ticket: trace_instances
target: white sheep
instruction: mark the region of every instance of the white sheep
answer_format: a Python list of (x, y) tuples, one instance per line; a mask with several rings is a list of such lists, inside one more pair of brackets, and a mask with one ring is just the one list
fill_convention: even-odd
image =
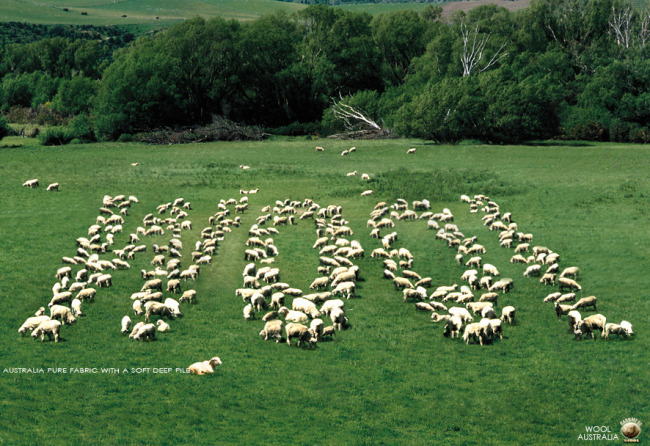
[(156, 333), (156, 325), (149, 323), (151, 324), (145, 324), (141, 326), (135, 334), (131, 338), (135, 340), (156, 340), (155, 331)]
[(180, 308), (179, 302), (172, 298), (166, 298), (163, 304), (168, 308), (173, 316), (174, 317), (178, 317), (182, 316), (182, 314)]
[(248, 303), (243, 309), (243, 315), (245, 320), (254, 320), (255, 318), (255, 311), (252, 304)]
[(121, 323), (121, 333), (124, 334), (128, 333), (130, 330), (131, 325), (132, 321), (130, 317), (126, 315), (122, 318)]
[(411, 148), (409, 149), (408, 149), (406, 153), (409, 154), (415, 154), (416, 152), (416, 148)]
[(309, 321), (309, 317), (306, 314), (299, 311), (290, 310), (286, 307), (282, 306), (278, 311), (278, 314), (284, 316), (286, 322), (305, 323)]
[(68, 303), (72, 301), (73, 297), (72, 298), (72, 293), (68, 291), (66, 291), (54, 295), (51, 300), (49, 304), (48, 302), (48, 307), (51, 307), (55, 305), (59, 305), (63, 303)]
[(444, 328), (443, 335), (451, 338), (458, 337), (462, 328), (463, 321), (460, 317), (456, 316), (451, 316), (447, 321), (447, 323)]
[(580, 313), (576, 310), (571, 310), (567, 315), (567, 320), (569, 324), (569, 331), (571, 332), (575, 332), (575, 328), (577, 324), (581, 321), (582, 321), (582, 317)]
[(282, 332), (284, 325), (284, 321), (277, 319), (273, 320), (268, 320), (263, 328), (259, 334), (264, 340), (275, 339), (277, 343), (281, 342), (282, 338)]
[(483, 274), (485, 275), (489, 274), (495, 276), (499, 276), (500, 274), (498, 270), (494, 265), (485, 263), (483, 266)]
[(38, 187), (39, 185), (39, 180), (37, 179), (32, 179), (25, 181), (22, 185), (23, 187), (34, 188)]
[(301, 346), (301, 343), (306, 342), (313, 348), (317, 342), (317, 338), (311, 333), (307, 327), (301, 324), (297, 323), (288, 323), (285, 328), (287, 343), (290, 347), (291, 343), (291, 338), (298, 338), (297, 346)]
[(487, 342), (488, 338), (487, 327), (479, 323), (471, 323), (465, 326), (465, 330), (463, 335), (463, 339), (467, 345), (471, 341), (469, 340), (478, 339), (480, 344), (480, 345), (484, 345), (484, 342)]
[(317, 338), (319, 341), (322, 337), (323, 332), (324, 328), (324, 324), (323, 320), (319, 318), (316, 318), (311, 321), (310, 325), (309, 330), (313, 336)]
[(582, 298), (579, 300), (573, 305), (572, 310), (580, 309), (581, 308), (585, 309), (588, 307), (593, 307), (594, 311), (598, 311), (596, 306), (597, 300), (596, 296), (589, 296), (587, 297)]
[(182, 302), (186, 301), (189, 303), (194, 303), (196, 300), (196, 290), (190, 289), (192, 290), (186, 290), (179, 299), (179, 302)]
[(145, 321), (149, 321), (151, 315), (157, 315), (161, 317), (166, 316), (170, 319), (174, 317), (171, 311), (167, 306), (162, 303), (154, 301), (149, 301), (144, 304), (145, 314)]
[(71, 305), (71, 309), (73, 316), (78, 317), (85, 316), (82, 311), (81, 308), (82, 301), (76, 298), (72, 300)]
[(511, 326), (515, 321), (515, 307), (511, 306), (507, 306), (502, 308), (501, 322), (502, 321), (507, 321)]
[(156, 324), (157, 326), (157, 331), (160, 332), (170, 332), (171, 330), (171, 326), (162, 320), (158, 320)]
[(27, 331), (32, 331), (39, 326), (42, 322), (46, 321), (51, 320), (50, 316), (44, 315), (38, 315), (40, 316), (35, 316), (27, 318), (25, 322), (21, 326), (18, 331), (23, 337)]
[(577, 279), (580, 271), (579, 268), (574, 266), (575, 267), (568, 267), (564, 269), (560, 275), (561, 278), (568, 277), (570, 277), (574, 279)]
[(493, 307), (491, 306), (485, 306), (481, 311), (481, 317), (484, 318), (491, 319), (495, 319), (497, 316), (495, 311)]
[(71, 309), (67, 307), (60, 305), (54, 305), (50, 307), (50, 315), (51, 319), (61, 319), (62, 323), (69, 325), (76, 323), (76, 319), (73, 314)]
[(60, 321), (54, 320), (47, 320), (39, 324), (32, 332), (31, 336), (35, 339), (39, 336), (41, 336), (41, 342), (43, 342), (46, 334), (47, 334), (50, 341), (53, 337), (55, 342), (59, 342), (59, 336), (61, 325)]
[(598, 330), (601, 331), (601, 338), (606, 326), (606, 318), (601, 314), (597, 314), (588, 317), (579, 322), (575, 325), (574, 332), (577, 338), (580, 338), (584, 335), (591, 333), (593, 339), (595, 340), (594, 330)]
[(213, 374), (217, 366), (223, 364), (219, 357), (214, 357), (210, 359), (210, 360), (191, 364), (188, 368), (189, 374), (200, 375)]
[(451, 307), (448, 311), (450, 315), (454, 316), (458, 316), (464, 323), (468, 323), (474, 320), (473, 319), (473, 318), (469, 312), (466, 308), (458, 307)]
[(346, 316), (344, 309), (340, 307), (335, 307), (337, 308), (333, 308), (329, 315), (335, 329), (340, 331), (340, 330), (349, 326), (349, 322)]
[(536, 264), (530, 266), (524, 271), (523, 276), (526, 277), (540, 276), (541, 274), (541, 266)]

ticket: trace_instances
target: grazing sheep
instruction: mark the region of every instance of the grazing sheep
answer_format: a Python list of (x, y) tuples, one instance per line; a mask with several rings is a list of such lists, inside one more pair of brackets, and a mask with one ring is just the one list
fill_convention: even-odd
[(71, 268), (69, 267), (62, 267), (57, 270), (56, 275), (56, 279), (61, 280), (65, 277), (71, 278)]
[(577, 324), (581, 321), (582, 321), (582, 317), (580, 313), (579, 312), (575, 310), (571, 310), (567, 315), (567, 320), (569, 324), (569, 331), (573, 333), (575, 332), (575, 328)]
[(560, 278), (569, 277), (573, 278), (574, 280), (577, 279), (580, 271), (579, 268), (574, 266), (575, 267), (568, 267), (564, 269), (560, 275)]
[(576, 310), (581, 308), (585, 309), (588, 307), (593, 307), (594, 311), (598, 311), (597, 310), (596, 304), (597, 300), (596, 296), (590, 296), (582, 298), (575, 303), (571, 309)]
[(393, 281), (396, 290), (398, 290), (404, 288), (410, 288), (410, 289), (414, 288), (413, 284), (406, 278), (400, 277), (396, 277)]
[(337, 308), (333, 308), (329, 315), (335, 329), (340, 331), (340, 330), (349, 327), (349, 322), (346, 316), (344, 309), (340, 307), (335, 307)]
[(196, 299), (196, 290), (190, 289), (192, 290), (186, 290), (179, 299), (179, 302), (183, 302), (186, 301), (189, 303), (195, 303)]
[(478, 339), (480, 345), (484, 345), (484, 342), (487, 342), (488, 338), (488, 335), (486, 330), (486, 326), (479, 323), (471, 323), (465, 326), (465, 330), (463, 335), (463, 339), (467, 345), (470, 341)]
[(507, 306), (502, 308), (501, 322), (502, 321), (507, 321), (509, 325), (510, 325), (514, 324), (515, 320), (515, 307), (511, 306)]
[(493, 318), (488, 320), (488, 321), (490, 328), (490, 337), (493, 338), (497, 336), (498, 335), (500, 339), (503, 339), (503, 335), (502, 320)]
[(405, 288), (403, 291), (403, 301), (405, 302), (410, 298), (416, 299), (423, 300), (427, 298), (427, 294), (426, 289), (422, 287), (418, 287), (417, 289), (413, 289)]
[(71, 303), (71, 307), (72, 315), (76, 317), (86, 316), (82, 313), (81, 307), (82, 301), (76, 298), (74, 299), (73, 299)]
[(460, 317), (456, 316), (451, 316), (447, 321), (447, 323), (444, 328), (443, 335), (447, 337), (452, 337), (450, 338), (458, 337), (462, 328), (463, 321)]
[(124, 334), (128, 333), (130, 330), (131, 325), (132, 321), (130, 317), (126, 315), (122, 318), (121, 323), (121, 333)]
[(54, 337), (54, 342), (58, 342), (61, 325), (60, 321), (54, 320), (46, 320), (39, 324), (33, 331), (31, 335), (35, 340), (39, 336), (41, 336), (41, 342), (44, 342), (44, 338), (47, 333), (48, 336), (49, 341)]
[(324, 323), (322, 319), (318, 318), (311, 320), (309, 330), (313, 336), (317, 338), (318, 341), (322, 338), (322, 334), (324, 329)]
[(162, 291), (162, 280), (160, 279), (152, 279), (145, 282), (141, 289), (141, 291), (148, 290), (146, 289), (153, 290), (157, 290)]
[(555, 302), (555, 309), (558, 320), (560, 320), (562, 315), (566, 315), (567, 314), (572, 310), (573, 310), (572, 306), (564, 305)]
[(157, 331), (160, 332), (170, 332), (171, 330), (171, 326), (162, 320), (158, 320), (156, 324), (157, 326)]
[[(355, 282), (350, 281), (346, 281), (338, 284), (334, 290), (332, 290), (332, 295), (339, 295), (343, 296), (345, 294), (346, 298), (349, 299), (352, 297), (356, 297), (356, 286)], [(396, 280), (400, 278), (396, 278)]]
[(40, 315), (36, 316), (27, 318), (25, 322), (21, 326), (17, 331), (23, 336), (28, 331), (32, 331), (39, 326), (42, 322), (46, 321), (51, 320), (50, 316), (44, 315)]
[(595, 340), (594, 330), (600, 330), (602, 338), (606, 325), (606, 318), (601, 314), (597, 314), (588, 317), (577, 323), (575, 327), (574, 332), (577, 338), (580, 338), (584, 335), (591, 333), (593, 339)]
[(102, 274), (97, 278), (96, 283), (99, 287), (108, 287), (112, 286), (112, 276), (109, 274)]
[(167, 292), (178, 293), (181, 291), (180, 286), (180, 280), (178, 279), (173, 279), (168, 281), (167, 286)]
[(39, 185), (39, 180), (37, 179), (26, 180), (22, 185), (23, 187), (34, 188), (38, 187)]
[(496, 313), (493, 307), (491, 306), (486, 306), (488, 307), (484, 307), (481, 311), (481, 314), (482, 318), (493, 319), (497, 317)]
[(35, 314), (35, 316), (41, 316), (45, 314), (45, 309), (44, 307), (40, 307), (38, 311)]
[(317, 338), (311, 333), (307, 327), (301, 324), (297, 323), (290, 323), (286, 325), (285, 330), (288, 345), (291, 346), (291, 338), (298, 338), (297, 346), (300, 346), (302, 342), (307, 342), (309, 346), (314, 347), (317, 342)]
[(432, 323), (433, 322), (447, 321), (453, 316), (449, 315), (441, 315), (437, 313), (433, 312), (431, 316)]
[(268, 305), (265, 299), (263, 294), (259, 292), (255, 293), (251, 296), (251, 301), (250, 303), (255, 310), (256, 311), (260, 311), (268, 309)]
[(146, 324), (142, 325), (134, 335), (129, 337), (135, 340), (150, 340), (155, 341), (156, 339), (155, 333), (156, 329), (156, 325), (149, 323), (151, 324)]
[(162, 303), (154, 301), (149, 301), (144, 304), (145, 314), (145, 321), (149, 321), (151, 315), (157, 315), (161, 317), (166, 316), (170, 319), (174, 317), (171, 311), (167, 306)]
[(554, 292), (556, 293), (551, 293), (544, 298), (543, 302), (554, 302), (558, 300), (562, 295), (562, 293), (558, 292)]
[(309, 317), (306, 314), (299, 311), (290, 310), (286, 307), (282, 306), (278, 311), (278, 315), (279, 314), (285, 317), (285, 321), (290, 322), (301, 323), (305, 323), (309, 321)]
[(616, 334), (620, 338), (626, 338), (629, 336), (633, 335), (629, 322), (626, 324), (622, 324), (627, 321), (622, 321), (621, 324), (608, 323), (605, 325), (605, 329), (601, 334), (601, 338), (609, 339), (610, 334)]
[(180, 308), (179, 302), (172, 298), (166, 298), (163, 304), (168, 308), (173, 316), (174, 317), (181, 317), (182, 315)]
[(561, 294), (559, 298), (554, 302), (558, 303), (574, 301), (576, 296), (575, 293), (569, 293), (565, 294)]
[(475, 315), (482, 312), (484, 308), (489, 307), (493, 307), (493, 303), (491, 302), (469, 302), (465, 305), (467, 309), (472, 311)]
[(63, 303), (67, 303), (71, 302), (72, 298), (72, 293), (68, 291), (64, 292), (62, 292), (54, 295), (49, 304), (48, 303), (48, 307), (51, 307), (55, 305), (59, 305)]
[(557, 274), (551, 273), (545, 273), (540, 280), (540, 283), (547, 285), (555, 285), (556, 275)]
[(464, 323), (468, 323), (474, 320), (473, 319), (473, 318), (466, 308), (458, 307), (451, 307), (448, 311), (450, 315), (454, 316), (458, 316)]
[(633, 328), (632, 324), (630, 322), (623, 320), (620, 324), (623, 329), (627, 331), (628, 336), (632, 336), (634, 335)]
[(409, 154), (415, 154), (416, 152), (416, 148), (411, 148), (409, 149), (408, 149), (406, 153)]
[(340, 299), (332, 299), (334, 300), (329, 300), (327, 301), (322, 305), (320, 310), (321, 314), (329, 315), (334, 308), (344, 308), (345, 306), (345, 302)]
[(282, 331), (284, 326), (284, 322), (280, 320), (276, 319), (274, 320), (268, 320), (263, 328), (259, 334), (264, 340), (268, 340), (271, 338), (276, 340), (276, 344), (282, 341)]
[(133, 310), (135, 315), (140, 315), (144, 314), (144, 311), (142, 307), (142, 302), (139, 300), (135, 300), (132, 305)]
[(524, 277), (528, 277), (539, 276), (541, 275), (541, 266), (539, 265), (532, 265), (527, 268), (523, 274)]

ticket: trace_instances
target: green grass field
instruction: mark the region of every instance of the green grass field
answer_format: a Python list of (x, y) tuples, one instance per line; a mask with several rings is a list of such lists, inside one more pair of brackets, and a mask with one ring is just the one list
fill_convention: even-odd
[[(608, 426), (622, 439), (619, 422), (629, 416), (648, 421), (648, 305), (650, 236), (648, 214), (650, 150), (639, 145), (437, 146), (413, 140), (339, 142), (327, 140), (277, 139), (261, 142), (163, 146), (112, 143), (47, 148), (36, 146), (0, 149), (0, 300), (5, 314), (0, 329), (0, 444), (311, 444), (576, 444), (588, 425)], [(170, 322), (172, 333), (159, 334), (156, 342), (135, 342), (120, 334), (120, 320), (126, 313), (132, 316), (130, 294), (141, 289), (140, 269), (150, 269), (151, 247), (131, 261), (131, 270), (113, 272), (113, 287), (99, 289), (95, 303), (84, 303), (85, 318), (62, 328), (63, 343), (37, 342), (16, 332), (25, 319), (48, 302), (62, 256), (74, 256), (76, 240), (94, 223), (104, 194), (138, 196), (114, 245), (123, 247), (145, 214), (180, 196), (191, 202), (193, 230), (183, 232), (183, 265), (189, 265), (189, 252), (221, 199), (240, 198), (239, 190), (257, 188), (240, 227), (227, 234), (210, 266), (203, 266), (196, 284), (198, 304), (182, 304), (184, 317)], [(242, 319), (243, 302), (233, 293), (242, 283), (244, 241), (263, 206), (289, 198), (343, 206), (343, 215), (365, 249), (367, 258), (355, 261), (360, 267), (359, 298), (345, 302), (351, 328), (311, 350), (260, 340), (261, 322)], [(486, 246), (485, 259), (515, 281), (514, 291), (501, 297), (498, 306), (515, 305), (518, 323), (504, 328), (504, 339), (484, 347), (442, 337), (443, 324), (433, 324), (426, 313), (418, 313), (382, 275), (382, 264), (368, 255), (380, 242), (370, 238), (366, 221), (376, 202), (430, 199), (434, 213), (449, 207), (460, 230)], [(576, 341), (543, 298), (554, 289), (522, 276), (523, 266), (508, 263), (513, 251), (499, 247), (497, 237), (459, 200), (460, 194), (485, 193), (512, 214), (521, 231), (534, 233), (534, 244), (547, 246), (561, 254), (561, 266), (579, 265), (584, 296), (597, 295), (599, 312), (612, 322), (628, 319), (635, 326), (636, 338)], [(426, 230), (426, 221), (397, 222), (398, 243), (415, 254), (414, 270), (433, 279), (435, 285), (457, 283), (465, 268), (454, 264), (455, 252)], [(316, 238), (313, 220), (303, 220), (293, 227), (280, 227), (275, 239), (282, 281), (305, 290), (317, 275), (318, 253), (311, 247)], [(171, 373), (24, 374), (4, 373), (5, 368), (173, 368)], [(173, 370), (218, 355), (224, 363), (212, 376), (190, 376)], [(20, 185), (29, 178), (40, 178), (41, 188), (30, 190)], [(170, 234), (143, 239), (142, 243), (166, 243)], [(45, 192), (46, 184), (59, 181), (61, 192)], [(358, 151), (343, 158), (339, 152), (354, 145)], [(10, 137), (1, 143), (10, 146), (25, 140)], [(358, 196), (365, 189), (375, 190), (372, 197)], [(369, 173), (372, 180), (362, 183), (360, 173)], [(417, 147), (416, 155), (404, 155), (409, 147)]]
[(65, 1), (45, 0), (6, 0), (0, 3), (0, 21), (14, 21), (47, 24), (62, 24), (125, 25), (151, 23), (167, 24), (197, 16), (233, 18), (239, 20), (252, 20), (262, 15), (280, 11), (290, 13), (305, 8), (301, 4), (268, 0), (111, 0), (85, 0)]

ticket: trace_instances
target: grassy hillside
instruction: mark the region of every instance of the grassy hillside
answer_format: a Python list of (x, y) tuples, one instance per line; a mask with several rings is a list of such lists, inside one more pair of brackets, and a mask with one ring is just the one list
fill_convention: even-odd
[[(543, 146), (433, 146), (414, 140), (340, 142), (296, 140), (174, 146), (119, 144), (8, 148), (0, 149), (0, 302), (5, 312), (0, 331), (0, 368), (68, 368), (68, 373), (20, 374), (0, 373), (1, 403), (0, 444), (150, 443), (155, 444), (424, 444), (573, 444), (586, 425), (606, 425), (618, 433), (620, 421), (630, 416), (647, 419), (648, 288), (648, 210), (650, 153), (647, 147), (623, 145)], [(131, 270), (113, 272), (113, 287), (99, 289), (95, 303), (84, 303), (85, 317), (61, 331), (65, 342), (37, 342), (16, 332), (24, 320), (48, 301), (62, 257), (75, 255), (75, 241), (94, 223), (104, 194), (135, 194), (140, 202), (131, 208), (115, 245), (122, 248), (145, 214), (180, 196), (191, 202), (193, 229), (182, 233), (184, 267), (189, 264), (189, 254), (209, 216), (218, 211), (219, 199), (240, 198), (240, 188), (261, 190), (249, 198), (249, 210), (241, 216), (242, 225), (226, 234), (211, 265), (204, 265), (194, 286), (198, 293), (198, 304), (182, 304), (183, 317), (169, 322), (173, 329), (154, 342), (135, 342), (119, 334), (121, 316), (132, 313), (130, 295), (142, 286), (139, 270), (151, 268), (151, 243), (166, 243), (170, 234), (143, 239), (148, 251), (131, 260)], [(264, 323), (242, 319), (243, 301), (233, 293), (242, 283), (244, 241), (261, 208), (278, 200), (307, 198), (325, 206), (338, 204), (367, 256), (355, 262), (360, 266), (359, 298), (345, 301), (351, 328), (310, 350), (262, 341), (258, 334)], [(515, 305), (518, 324), (505, 327), (504, 339), (484, 347), (442, 337), (443, 324), (432, 324), (428, 314), (416, 312), (382, 275), (382, 264), (368, 255), (380, 242), (369, 237), (366, 221), (376, 202), (428, 198), (435, 213), (449, 207), (465, 236), (477, 235), (488, 251), (483, 257), (516, 282), (513, 292), (500, 297), (498, 308)], [(523, 266), (508, 263), (513, 251), (498, 246), (497, 236), (482, 225), (481, 214), (470, 214), (459, 195), (485, 193), (512, 214), (521, 231), (534, 233), (534, 242), (561, 253), (561, 266), (579, 265), (584, 295), (598, 295), (598, 310), (611, 321), (630, 320), (637, 334), (633, 340), (574, 340), (543, 298), (554, 289), (522, 276)], [(424, 220), (397, 223), (398, 243), (416, 256), (413, 269), (439, 285), (457, 283), (465, 268), (454, 264), (455, 251), (436, 239)], [(274, 237), (282, 281), (305, 290), (317, 275), (318, 253), (311, 247), (316, 238), (313, 220), (299, 220), (295, 227), (281, 227)], [(174, 370), (219, 355), (224, 363), (213, 376), (190, 376)], [(70, 373), (70, 368), (172, 368), (171, 373)], [(43, 187), (31, 191), (20, 185), (29, 178), (39, 178)], [(44, 184), (59, 181), (61, 192), (45, 192)], [(353, 144), (358, 150), (344, 158), (339, 153)], [(375, 190), (372, 197), (358, 196), (365, 189)], [(369, 173), (372, 180), (362, 183), (360, 173)], [(409, 147), (417, 147), (416, 155), (404, 155)], [(324, 153), (315, 153), (315, 145), (325, 146)]]
[(264, 14), (281, 10), (289, 13), (302, 9), (304, 5), (268, 0), (132, 0), (114, 1), (86, 0), (70, 1), (40, 0), (7, 0), (0, 3), (0, 21), (22, 21), (49, 24), (55, 23), (103, 25), (157, 23), (171, 23), (196, 16), (212, 17), (217, 16), (242, 20), (252, 20)]

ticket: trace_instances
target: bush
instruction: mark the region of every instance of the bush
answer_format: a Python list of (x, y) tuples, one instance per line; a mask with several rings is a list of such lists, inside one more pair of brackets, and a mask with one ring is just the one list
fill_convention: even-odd
[(61, 126), (54, 126), (50, 127), (39, 135), (39, 137), (41, 144), (46, 146), (61, 145), (67, 144), (71, 140), (67, 137), (67, 133), (65, 128)]
[(79, 115), (70, 121), (67, 126), (54, 126), (50, 127), (44, 132), (40, 134), (40, 138), (41, 144), (48, 146), (55, 145), (61, 145), (73, 143), (77, 144), (94, 140), (93, 132), (89, 118), (85, 115)]
[(4, 137), (9, 135), (11, 132), (11, 130), (5, 117), (0, 115), (0, 139), (4, 138)]
[(270, 129), (267, 129), (267, 132), (276, 135), (288, 136), (311, 135), (318, 135), (321, 130), (321, 124), (318, 122), (306, 123), (298, 122), (294, 122), (289, 125)]

